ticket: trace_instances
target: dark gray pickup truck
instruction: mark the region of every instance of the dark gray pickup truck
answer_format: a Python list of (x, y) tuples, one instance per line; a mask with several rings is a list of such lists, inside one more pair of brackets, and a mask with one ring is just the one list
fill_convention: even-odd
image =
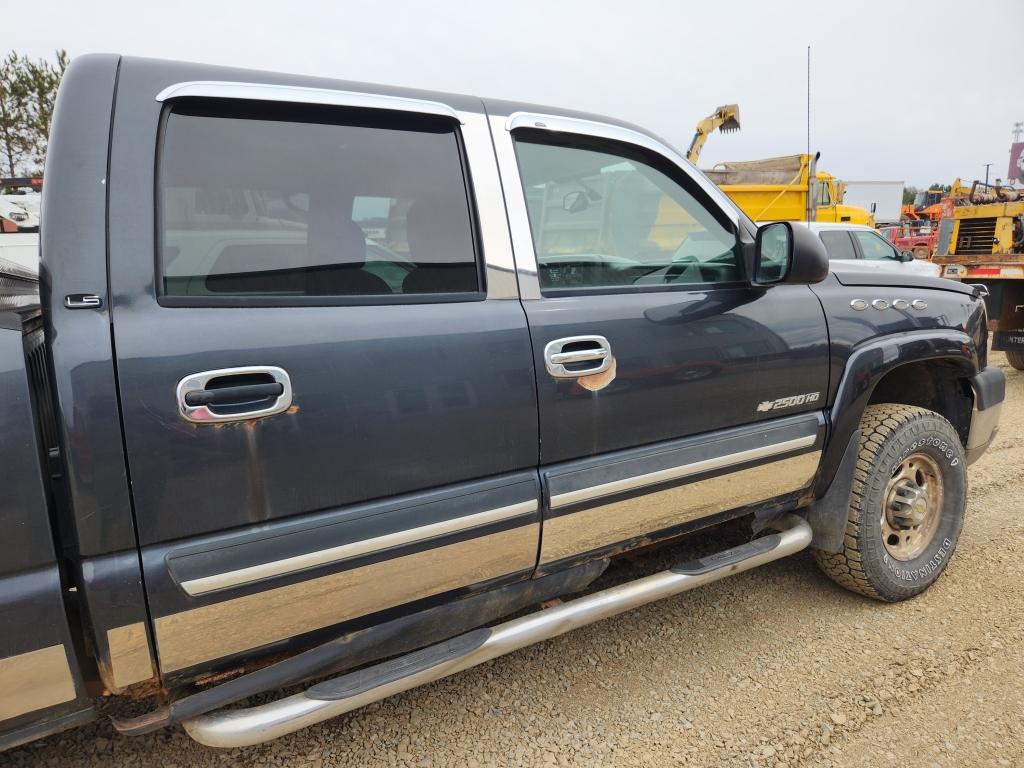
[[(119, 697), (132, 707), (106, 706), (122, 734), (181, 724), (204, 745), (237, 747), (270, 739), (605, 617), (811, 547), (822, 570), (845, 587), (888, 602), (926, 590), (949, 563), (963, 522), (968, 465), (986, 449), (996, 430), (1005, 386), (1001, 371), (986, 366), (987, 332), (982, 288), (929, 278), (829, 271), (822, 245), (803, 227), (774, 222), (758, 229), (674, 149), (640, 128), (594, 116), (478, 98), (98, 54), (75, 60), (60, 87), (46, 167), (39, 280), (8, 266), (0, 279), (0, 744), (8, 747), (92, 720), (100, 697)], [(616, 555), (741, 517), (751, 520), (751, 541), (611, 589), (586, 589)], [(242, 699), (287, 687), (302, 691), (246, 707)]]

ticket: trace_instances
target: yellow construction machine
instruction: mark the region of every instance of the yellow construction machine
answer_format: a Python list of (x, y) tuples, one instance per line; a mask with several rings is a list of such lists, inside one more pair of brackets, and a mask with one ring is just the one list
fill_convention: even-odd
[(718, 107), (712, 114), (698, 122), (695, 132), (686, 156), (688, 161), (696, 165), (701, 151), (709, 135), (716, 130), (725, 133), (734, 132), (740, 130), (739, 112), (738, 104), (731, 104)]
[(933, 262), (942, 265), (944, 277), (982, 284), (989, 293), (986, 299), (993, 349), (1006, 352), (1009, 363), (1018, 370), (1024, 370), (1024, 189), (1007, 185), (993, 185), (975, 181), (970, 187), (962, 186), (958, 178), (945, 202), (945, 210), (939, 225), (939, 238)]

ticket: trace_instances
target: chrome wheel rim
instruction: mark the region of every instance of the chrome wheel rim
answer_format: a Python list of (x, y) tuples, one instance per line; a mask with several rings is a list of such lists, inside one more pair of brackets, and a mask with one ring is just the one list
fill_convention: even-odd
[(910, 561), (922, 554), (934, 538), (942, 514), (943, 488), (942, 476), (937, 463), (929, 456), (918, 452), (905, 458), (896, 468), (887, 485), (881, 516), (881, 528), (882, 540), (886, 550), (892, 558), (901, 561)]

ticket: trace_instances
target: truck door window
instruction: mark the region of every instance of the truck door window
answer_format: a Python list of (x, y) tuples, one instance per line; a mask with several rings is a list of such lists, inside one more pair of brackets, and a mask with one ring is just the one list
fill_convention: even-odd
[(516, 131), (516, 149), (538, 263), (540, 285), (544, 295), (605, 289), (618, 290), (659, 286), (730, 283), (743, 279), (737, 255), (737, 239), (730, 221), (698, 200), (699, 191), (685, 188), (658, 161), (624, 145), (581, 137), (554, 137), (546, 132)]
[(864, 259), (871, 260), (898, 260), (898, 254), (894, 247), (883, 238), (873, 232), (861, 231), (854, 231), (852, 234), (856, 239), (860, 247)]
[(822, 181), (817, 181), (820, 192), (819, 199), (819, 206), (831, 206), (831, 200), (828, 183)]
[(853, 244), (847, 231), (820, 231), (819, 236), (825, 246), (830, 260), (834, 260), (838, 259), (843, 260), (848, 259), (852, 260), (857, 258)]
[(483, 298), (459, 135), (452, 120), (427, 116), (396, 116), (311, 107), (276, 105), (188, 104), (178, 103), (166, 114), (159, 166), (158, 236), (162, 297), (202, 297), (203, 303), (244, 298), (251, 304), (266, 298), (278, 304), (290, 297), (378, 297), (384, 301), (414, 294), (462, 294), (462, 298)]

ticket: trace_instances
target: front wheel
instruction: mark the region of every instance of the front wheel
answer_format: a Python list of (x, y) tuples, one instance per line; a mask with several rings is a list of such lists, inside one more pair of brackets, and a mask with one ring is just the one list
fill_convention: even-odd
[(918, 407), (890, 404), (869, 405), (861, 420), (860, 449), (855, 471), (843, 548), (838, 554), (815, 549), (814, 556), (820, 568), (836, 582), (854, 592), (892, 603), (920, 594), (939, 578), (954, 552), (963, 523), (967, 488), (966, 463), (959, 437), (949, 422), (937, 413)]
[(1005, 352), (1009, 364), (1016, 370), (1024, 370), (1024, 351), (1014, 350), (1009, 350)]

